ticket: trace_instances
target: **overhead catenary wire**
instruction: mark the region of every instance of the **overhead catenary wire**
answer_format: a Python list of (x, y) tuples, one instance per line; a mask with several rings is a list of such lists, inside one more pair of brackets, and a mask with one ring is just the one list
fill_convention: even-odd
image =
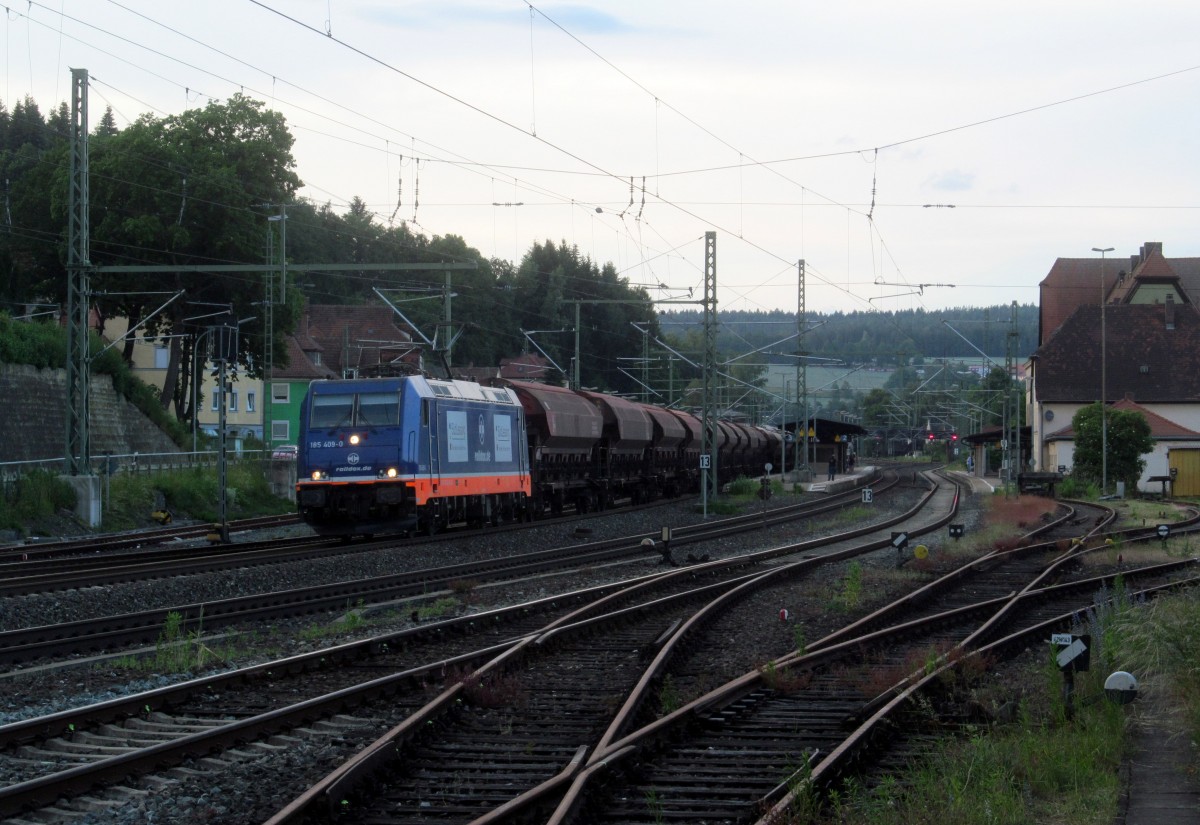
[[(867, 214), (872, 218), (874, 218), (874, 202), (871, 208), (867, 210)], [(886, 248), (887, 245), (884, 241), (883, 235), (881, 233), (879, 236), (881, 245)], [(656, 97), (655, 102), (656, 109), (661, 105), (662, 105)], [(744, 203), (744, 199), (739, 198), (739, 203)], [(327, 31), (323, 34), (327, 35), (330, 33)], [(427, 204), (431, 202), (427, 197)], [(431, 161), (426, 161), (431, 163), (436, 161), (430, 160)], [(645, 188), (645, 184), (643, 181), (643, 189)], [(326, 29), (330, 28), (327, 24)], [(888, 254), (890, 255), (890, 250), (888, 250)], [(872, 249), (874, 249), (874, 245), (872, 245)], [(731, 233), (735, 235), (738, 233)], [(645, 257), (650, 257), (648, 256), (642, 256)], [(748, 163), (744, 165), (749, 165)], [(644, 199), (644, 192), (643, 197)]]

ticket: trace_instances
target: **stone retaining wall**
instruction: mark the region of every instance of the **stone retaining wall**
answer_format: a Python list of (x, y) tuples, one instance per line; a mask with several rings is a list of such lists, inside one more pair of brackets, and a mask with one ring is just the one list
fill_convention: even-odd
[[(67, 412), (66, 408), (67, 380), (65, 369), (40, 369), (26, 365), (0, 364), (0, 462), (27, 461), (63, 458), (65, 451)], [(133, 405), (117, 394), (108, 375), (92, 376), (89, 393), (90, 451), (94, 461), (109, 451), (114, 454), (179, 452), (178, 446)]]

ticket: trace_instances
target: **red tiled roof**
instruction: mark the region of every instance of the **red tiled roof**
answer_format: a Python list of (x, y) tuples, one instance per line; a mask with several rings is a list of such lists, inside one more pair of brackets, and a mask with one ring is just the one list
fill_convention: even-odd
[(548, 359), (534, 353), (528, 353), (512, 358), (501, 358), (500, 363), (500, 374), (503, 379), (534, 380), (545, 378), (552, 368)]
[[(1193, 431), (1152, 411), (1147, 409), (1127, 397), (1110, 405), (1108, 409), (1137, 412), (1143, 415), (1150, 427), (1152, 439), (1183, 438), (1191, 439), (1200, 438), (1200, 432)], [(1049, 435), (1046, 440), (1074, 440), (1075, 436), (1072, 426)]]
[(1039, 344), (1045, 344), (1078, 307), (1087, 305), (1098, 306), (1103, 295), (1107, 295), (1117, 282), (1121, 266), (1117, 261), (1109, 260), (1103, 263), (1103, 288), (1101, 284), (1102, 261), (1099, 257), (1087, 258), (1058, 258), (1040, 286)]
[(390, 307), (369, 305), (358, 306), (313, 304), (307, 306), (298, 337), (303, 334), (317, 345), (323, 353), (322, 363), (339, 376), (350, 370), (369, 370), (410, 357), (419, 358), (419, 351), (412, 344), (412, 335), (398, 324), (398, 318)]
[(271, 379), (302, 380), (334, 378), (339, 376), (326, 366), (314, 364), (303, 349), (295, 336), (287, 336), (286, 341), (288, 361), (288, 366), (275, 365), (271, 374)]
[(1104, 385), (1109, 401), (1127, 396), (1141, 403), (1200, 403), (1200, 313), (1194, 304), (1107, 304), (1102, 322), (1100, 306), (1080, 306), (1032, 356), (1039, 402), (1089, 403), (1100, 398), (1102, 364), (1106, 375)]
[(1146, 242), (1137, 253), (1126, 259), (1116, 257), (1058, 258), (1040, 286), (1039, 344), (1045, 344), (1079, 306), (1097, 306), (1101, 301), (1101, 273), (1103, 268), (1103, 294), (1110, 303), (1128, 301), (1139, 283), (1177, 280), (1185, 300), (1194, 304), (1200, 303), (1200, 258), (1165, 258), (1161, 242)]

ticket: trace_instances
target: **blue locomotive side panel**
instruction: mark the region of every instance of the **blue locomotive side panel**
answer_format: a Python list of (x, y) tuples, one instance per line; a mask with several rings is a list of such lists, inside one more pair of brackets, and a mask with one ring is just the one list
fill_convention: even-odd
[(340, 534), (367, 533), (383, 530), (436, 529), (453, 520), (509, 520), (522, 514), (531, 489), (523, 412), (515, 395), (506, 389), (485, 388), (471, 382), (434, 380), (418, 376), (313, 382), (302, 406), (296, 501), (301, 515), (320, 532)]
[[(529, 492), (528, 455), (523, 411), (515, 397), (507, 389), (485, 388), (464, 382), (442, 382), (430, 381), (431, 394), (425, 402), (425, 419), (432, 423), (427, 453), (429, 476), (436, 488), (429, 490), (429, 495), (448, 495)], [(418, 492), (418, 500), (425, 498)]]

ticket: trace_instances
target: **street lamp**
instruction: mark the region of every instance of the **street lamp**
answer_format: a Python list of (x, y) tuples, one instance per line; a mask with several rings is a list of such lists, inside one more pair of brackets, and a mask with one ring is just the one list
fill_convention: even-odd
[(1100, 282), (1101, 290), (1101, 333), (1102, 355), (1101, 378), (1101, 400), (1102, 446), (1102, 495), (1107, 495), (1107, 434), (1106, 397), (1106, 349), (1105, 316), (1106, 293), (1105, 288), (1105, 254), (1115, 249), (1111, 248), (1092, 248), (1092, 252), (1100, 252), (1102, 257)]

